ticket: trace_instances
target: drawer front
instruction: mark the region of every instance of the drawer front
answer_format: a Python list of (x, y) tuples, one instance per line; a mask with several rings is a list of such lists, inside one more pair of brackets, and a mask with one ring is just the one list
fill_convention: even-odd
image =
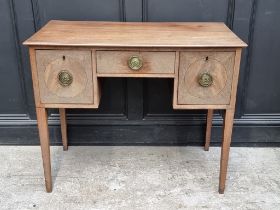
[(178, 80), (178, 104), (202, 104), (225, 105), (229, 104), (230, 100), (231, 89), (234, 65), (235, 52), (180, 52), (180, 60)]
[(57, 50), (36, 50), (36, 59), (38, 76), (40, 93), (41, 103), (93, 103), (93, 85), (91, 55), (91, 51)]
[(174, 74), (175, 52), (146, 52), (140, 51), (142, 52), (136, 51), (97, 51), (97, 73), (104, 74)]

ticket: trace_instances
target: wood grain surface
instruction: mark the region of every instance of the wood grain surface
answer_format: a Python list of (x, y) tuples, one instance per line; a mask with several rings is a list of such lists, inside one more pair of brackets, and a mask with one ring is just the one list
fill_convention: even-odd
[(64, 151), (67, 151), (68, 150), (68, 146), (67, 129), (67, 123), (66, 112), (65, 108), (59, 108), (60, 119), (61, 129), (61, 133), (63, 148)]
[[(175, 56), (175, 52), (158, 52), (136, 51), (96, 51), (97, 56), (96, 60), (97, 64), (97, 74), (128, 74), (128, 76), (131, 74), (173, 74), (174, 72)], [(142, 61), (143, 65), (141, 69), (137, 70), (132, 70), (128, 65), (128, 60), (133, 56), (138, 56)]]
[[(208, 109), (205, 144), (205, 150), (209, 150), (213, 113), (213, 109), (226, 109), (221, 156), (219, 192), (224, 193), (232, 130), (238, 80), (241, 50), (246, 44), (242, 41), (222, 23), (133, 23), (81, 21), (51, 21), (23, 44), (30, 45), (30, 55), (32, 70), (33, 86), (35, 90), (35, 97), (38, 123), (47, 191), (51, 192), (52, 188), (49, 141), (46, 108), (60, 108), (61, 127), (64, 150), (67, 150), (67, 126), (65, 108), (97, 108), (99, 104), (101, 95), (99, 77), (129, 77), (172, 78), (174, 82), (173, 109)], [(68, 86), (64, 86), (59, 83), (58, 76), (61, 71), (68, 71), (73, 77), (73, 82)], [(131, 56), (138, 56), (143, 62), (142, 68), (136, 71), (129, 68), (128, 61)], [(212, 76), (214, 82), (208, 87), (202, 87), (198, 80), (204, 72)]]
[[(93, 103), (93, 87), (92, 74), (91, 51), (83, 50), (85, 51), (65, 50), (36, 50), (36, 54), (38, 74), (40, 93), (41, 103)], [(58, 80), (58, 76), (61, 71), (66, 71), (70, 73), (73, 78), (73, 82), (68, 86), (62, 86)]]
[(214, 110), (212, 109), (208, 109), (207, 113), (206, 126), (206, 130), (205, 141), (204, 150), (206, 151), (210, 150), (209, 149), (211, 138), (211, 132), (212, 128), (213, 114)]
[[(178, 104), (209, 104), (207, 105), (216, 104), (229, 104), (230, 100), (234, 65), (235, 52), (218, 52), (186, 52), (180, 53), (179, 81), (178, 86)], [(208, 73), (212, 76), (213, 80), (213, 84), (208, 87), (203, 87), (198, 83), (199, 77), (204, 73)]]
[(38, 126), (41, 149), (43, 164), (45, 180), (45, 185), (47, 193), (52, 191), (52, 184), (51, 165), (50, 150), (49, 135), (48, 122), (47, 109), (43, 108), (38, 108), (37, 106), (36, 110)]
[(41, 45), (64, 46), (89, 46), (112, 47), (244, 47), (247, 45), (241, 40), (223, 23), (217, 22), (206, 23), (196, 22), (191, 23), (173, 22), (159, 22), (155, 23), (133, 22), (126, 22), (70, 21), (64, 21), (52, 20), (39, 31), (26, 41), (23, 43), (26, 45)]

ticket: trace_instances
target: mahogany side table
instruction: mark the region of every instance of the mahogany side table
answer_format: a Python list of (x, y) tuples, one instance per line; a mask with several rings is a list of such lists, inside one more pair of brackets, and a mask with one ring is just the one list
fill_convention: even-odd
[(52, 186), (50, 151), (47, 112), (47, 108), (59, 108), (61, 125), (63, 148), (67, 150), (66, 113), (65, 108), (98, 108), (102, 91), (99, 84), (99, 78), (108, 77), (172, 78), (174, 82), (173, 109), (208, 109), (205, 150), (209, 149), (212, 122), (213, 110), (218, 109), (225, 110), (220, 166), (219, 192), (224, 193), (233, 123), (241, 53), (242, 48), (248, 46), (233, 33), (224, 23), (185, 23), (181, 22), (159, 23), (151, 23), (76, 21), (62, 21), (52, 20), (23, 44), (29, 46), (32, 75), (40, 139), (45, 179), (46, 191), (51, 192)]

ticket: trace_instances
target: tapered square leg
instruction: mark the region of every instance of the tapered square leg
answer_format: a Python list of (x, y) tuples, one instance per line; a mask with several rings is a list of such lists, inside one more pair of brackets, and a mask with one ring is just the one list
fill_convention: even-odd
[(225, 184), (226, 180), (228, 163), (229, 155), (231, 140), (233, 126), (234, 114), (234, 110), (226, 110), (225, 113), (224, 120), (223, 137), (221, 150), (220, 169), (219, 188), (219, 193), (222, 194), (224, 193), (225, 188)]
[(207, 151), (209, 150), (210, 142), (211, 138), (211, 134), (212, 124), (213, 114), (214, 110), (210, 109), (208, 109), (207, 115), (206, 132), (205, 141), (204, 150)]
[(47, 113), (45, 108), (36, 108), (37, 118), (39, 132), (39, 136), (40, 140), (42, 157), (43, 163), (44, 172), (45, 180), (46, 191), (49, 192), (53, 191), (52, 190), (52, 185), (51, 166), (50, 154), (49, 135), (48, 124)]
[(67, 132), (67, 128), (66, 113), (65, 108), (60, 108), (59, 111), (60, 115), (61, 129), (61, 133), (63, 146), (63, 150), (66, 151), (68, 150), (68, 145)]

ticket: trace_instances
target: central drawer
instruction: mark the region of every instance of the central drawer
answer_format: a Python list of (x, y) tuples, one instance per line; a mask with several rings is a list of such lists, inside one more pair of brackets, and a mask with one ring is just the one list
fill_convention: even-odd
[(137, 51), (96, 51), (97, 67), (97, 74), (128, 74), (128, 76), (134, 74), (174, 74), (175, 62), (175, 52), (159, 52)]

